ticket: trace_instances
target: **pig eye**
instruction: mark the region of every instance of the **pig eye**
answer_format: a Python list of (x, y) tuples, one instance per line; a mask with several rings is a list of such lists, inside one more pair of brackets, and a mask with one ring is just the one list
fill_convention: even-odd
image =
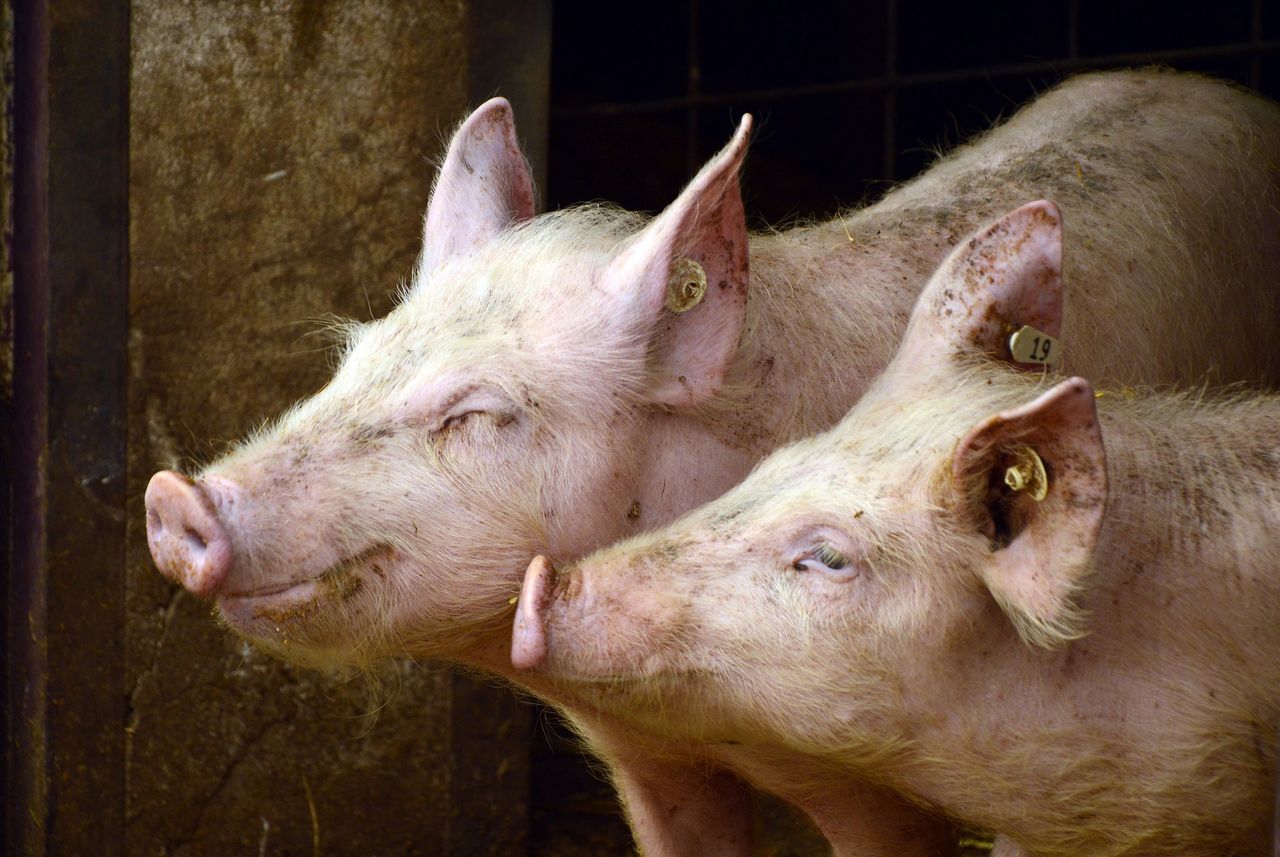
[(794, 562), (792, 568), (797, 571), (836, 572), (846, 570), (850, 565), (850, 558), (829, 545), (821, 544), (815, 550)]
[(440, 431), (445, 431), (459, 427), (472, 417), (482, 413), (481, 411), (469, 411), (448, 416), (442, 423), (440, 427)]
[(492, 418), (495, 427), (501, 427), (515, 421), (515, 413), (509, 400), (497, 393), (479, 388), (473, 388), (458, 396), (446, 410), (435, 431), (441, 433), (461, 427), (473, 417), (479, 416)]
[(472, 417), (490, 417), (495, 427), (500, 428), (510, 424), (515, 420), (514, 415), (504, 412), (492, 412), (481, 410), (472, 410), (450, 415), (444, 419), (436, 433), (443, 434), (461, 427), (468, 423)]

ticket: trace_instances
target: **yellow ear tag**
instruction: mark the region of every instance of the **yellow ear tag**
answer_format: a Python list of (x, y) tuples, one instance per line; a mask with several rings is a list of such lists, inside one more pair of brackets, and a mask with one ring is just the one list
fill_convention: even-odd
[(697, 261), (683, 256), (672, 265), (667, 286), (665, 305), (668, 310), (678, 314), (688, 311), (700, 303), (706, 293), (707, 281), (705, 271)]
[(1047, 496), (1048, 486), (1047, 472), (1039, 455), (1030, 446), (1023, 446), (1015, 452), (1015, 463), (1006, 470), (1004, 480), (1006, 485), (1014, 492), (1026, 491), (1036, 501), (1041, 501)]
[(1018, 363), (1036, 363), (1055, 367), (1060, 360), (1062, 347), (1058, 340), (1030, 326), (1024, 325), (1010, 336), (1009, 349), (1013, 360)]

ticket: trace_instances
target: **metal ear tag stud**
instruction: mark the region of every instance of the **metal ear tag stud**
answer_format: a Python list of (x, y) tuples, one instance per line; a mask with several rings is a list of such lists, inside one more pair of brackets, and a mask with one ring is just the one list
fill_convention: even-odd
[(1004, 480), (1006, 485), (1014, 492), (1026, 492), (1036, 501), (1041, 501), (1047, 496), (1048, 486), (1048, 477), (1043, 462), (1035, 450), (1028, 446), (1024, 446), (1015, 451), (1015, 463), (1006, 470)]
[(705, 271), (697, 261), (683, 256), (672, 265), (667, 287), (665, 306), (669, 311), (679, 314), (688, 311), (700, 303), (706, 293), (707, 281)]
[(1018, 363), (1032, 363), (1055, 366), (1060, 362), (1062, 347), (1058, 340), (1030, 326), (1024, 325), (1010, 336), (1009, 349), (1013, 360)]

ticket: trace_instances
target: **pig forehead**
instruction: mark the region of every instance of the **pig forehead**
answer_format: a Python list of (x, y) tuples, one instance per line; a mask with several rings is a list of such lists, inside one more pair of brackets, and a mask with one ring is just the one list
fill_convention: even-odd
[(777, 531), (827, 523), (846, 528), (854, 516), (868, 515), (867, 522), (889, 512), (907, 511), (914, 503), (921, 486), (931, 484), (933, 475), (947, 460), (948, 442), (909, 445), (894, 450), (873, 434), (864, 442), (834, 436), (817, 439), (777, 452), (750, 477), (706, 509), (707, 523), (726, 534), (768, 530)]
[(401, 325), (368, 332), (350, 348), (330, 386), (329, 394), (336, 399), (364, 402), (372, 400), (392, 403), (398, 393), (409, 393), (432, 381), (483, 369), (488, 375), (505, 369), (508, 375), (514, 372), (518, 347), (510, 333), (502, 330), (478, 331), (471, 334), (452, 329), (447, 336), (436, 335), (430, 330), (417, 330)]
[(753, 495), (768, 503), (797, 503), (829, 497), (837, 492), (854, 495), (864, 493), (881, 477), (889, 478), (888, 471), (897, 469), (902, 456), (876, 430), (852, 435), (828, 433), (781, 450), (765, 461), (744, 487), (743, 494), (749, 497)]
[(786, 537), (795, 529), (824, 523), (841, 524), (859, 511), (864, 511), (875, 501), (877, 492), (874, 486), (841, 473), (829, 478), (829, 460), (818, 459), (810, 461), (797, 461), (772, 473), (758, 473), (754, 479), (742, 484), (707, 509), (704, 521), (694, 521), (695, 530), (702, 523), (722, 538), (731, 539), (770, 535)]
[(436, 376), (444, 373), (483, 368), (492, 371), (515, 370), (524, 358), (553, 349), (565, 326), (545, 312), (527, 312), (509, 300), (478, 300), (471, 302), (457, 298), (434, 303), (418, 302), (411, 297), (386, 317), (357, 329), (349, 342), (339, 373), (345, 381), (358, 387), (383, 387), (394, 382)]
[(512, 351), (534, 352), (549, 349), (562, 341), (580, 339), (598, 313), (599, 292), (589, 274), (554, 277), (535, 269), (511, 276), (519, 280), (503, 282), (499, 275), (470, 265), (452, 266), (430, 282), (415, 286), (391, 313), (356, 330), (348, 347), (348, 359), (375, 366), (391, 367), (407, 363), (419, 367), (432, 360), (442, 363), (486, 359)]
[(515, 319), (558, 313), (591, 300), (596, 293), (599, 276), (612, 259), (619, 238), (612, 234), (581, 236), (563, 235), (553, 228), (517, 230), (485, 246), (475, 254), (454, 259), (435, 270), (421, 273), (405, 296), (404, 305), (455, 322), (463, 318), (487, 319), (500, 316)]

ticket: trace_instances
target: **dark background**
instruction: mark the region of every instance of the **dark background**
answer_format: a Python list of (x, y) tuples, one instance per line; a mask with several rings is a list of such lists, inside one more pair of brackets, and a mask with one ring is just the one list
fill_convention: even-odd
[(728, 0), (632, 4), (555, 0), (553, 24), (548, 207), (604, 198), (631, 208), (657, 210), (665, 205), (702, 162), (727, 141), (741, 112), (753, 112), (758, 122), (746, 170), (745, 193), (749, 216), (775, 225), (793, 216), (819, 214), (873, 199), (891, 182), (911, 178), (946, 148), (1008, 114), (1029, 98), (1078, 70), (1158, 63), (1230, 78), (1275, 97), (1280, 93), (1280, 4), (1251, 0), (1173, 3), (1156, 0), (1074, 0), (1067, 2), (884, 0), (741, 3)]

